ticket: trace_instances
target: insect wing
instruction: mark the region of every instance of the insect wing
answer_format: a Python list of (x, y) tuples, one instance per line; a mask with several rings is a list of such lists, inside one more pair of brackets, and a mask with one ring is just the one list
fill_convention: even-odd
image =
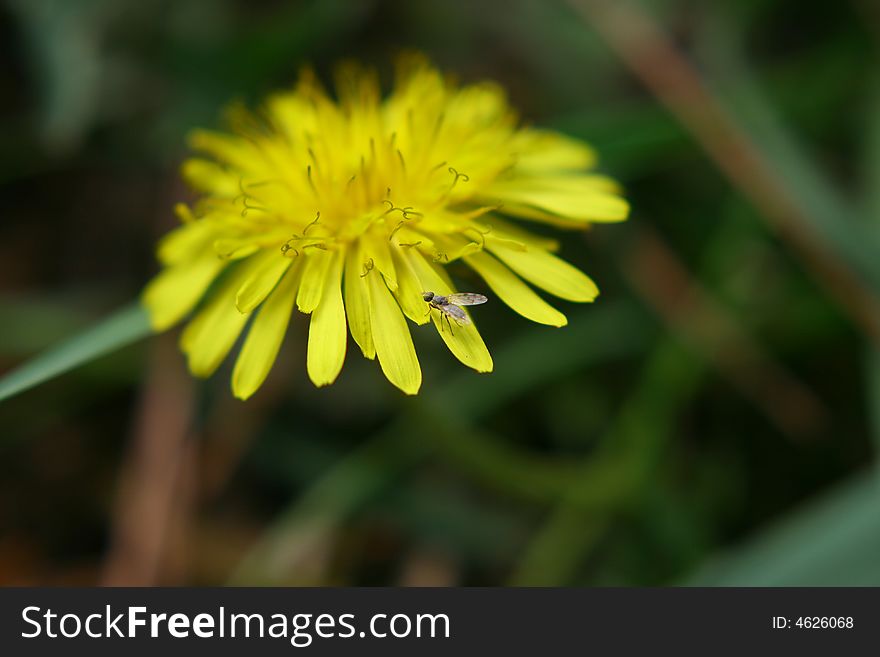
[(470, 320), (464, 310), (456, 305), (448, 304), (438, 308), (442, 313), (454, 319), (458, 324), (463, 325), (470, 324)]
[(447, 303), (454, 304), (460, 306), (466, 306), (479, 305), (487, 302), (487, 297), (483, 295), (474, 293), (456, 293), (446, 296)]

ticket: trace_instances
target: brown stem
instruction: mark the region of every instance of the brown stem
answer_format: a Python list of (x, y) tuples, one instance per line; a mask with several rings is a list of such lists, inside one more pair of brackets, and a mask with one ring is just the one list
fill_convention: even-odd
[(185, 486), (191, 485), (194, 451), (187, 441), (192, 411), (193, 385), (191, 378), (181, 368), (173, 336), (166, 334), (155, 339), (148, 375), (142, 392), (131, 444), (123, 466), (112, 527), (111, 545), (105, 562), (100, 584), (110, 586), (145, 586), (160, 583), (169, 540), (173, 535), (173, 528), (181, 524), (176, 514), (185, 513)]

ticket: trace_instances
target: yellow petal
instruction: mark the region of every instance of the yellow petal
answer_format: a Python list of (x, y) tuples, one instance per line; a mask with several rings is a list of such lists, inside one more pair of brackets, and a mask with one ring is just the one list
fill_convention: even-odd
[[(451, 330), (438, 311), (433, 311), (431, 316), (436, 328), (449, 349), (458, 360), (479, 372), (490, 372), (493, 368), (493, 361), (478, 331), (473, 323), (461, 326), (453, 324)], [(407, 254), (412, 268), (424, 290), (446, 295), (455, 292), (443, 269), (428, 262), (420, 253), (413, 251)]]
[(190, 133), (188, 137), (189, 144), (195, 150), (210, 154), (222, 162), (232, 165), (237, 168), (246, 170), (258, 155), (258, 151), (255, 145), (245, 139), (233, 135), (212, 131), (197, 129)]
[(489, 224), (490, 231), (485, 237), (487, 241), (491, 239), (499, 239), (504, 242), (517, 242), (524, 245), (528, 248), (536, 248), (552, 252), (558, 251), (559, 247), (559, 242), (554, 239), (532, 233), (518, 225), (512, 222), (506, 221), (497, 216), (493, 215), (490, 220)]
[[(214, 237), (215, 228), (210, 222), (197, 220), (182, 224), (165, 235), (159, 242), (157, 252), (160, 262), (166, 265), (174, 264), (195, 258), (210, 248), (209, 244)], [(185, 212), (189, 212), (188, 207)]]
[(459, 235), (435, 236), (435, 243), (442, 254), (441, 258), (444, 263), (449, 263), (473, 253), (478, 252), (483, 248), (485, 236), (473, 229)]
[(143, 303), (149, 312), (151, 324), (154, 330), (163, 330), (170, 327), (191, 311), (203, 295), (205, 291), (226, 263), (218, 258), (211, 252), (207, 252), (197, 259), (169, 267), (160, 272), (146, 287), (142, 297)]
[(388, 286), (392, 291), (396, 291), (398, 286), (397, 275), (389, 248), (389, 241), (387, 237), (380, 234), (372, 234), (365, 237), (364, 246), (365, 257), (373, 259), (375, 266), (382, 274)]
[(332, 260), (331, 253), (317, 249), (310, 249), (308, 255), (300, 256), (303, 260), (302, 268), (303, 268), (302, 278), (297, 296), (297, 308), (304, 313), (311, 313), (320, 303), (326, 280), (327, 269)]
[(181, 168), (182, 177), (195, 190), (219, 197), (228, 198), (234, 198), (240, 194), (240, 175), (235, 174), (215, 162), (198, 158), (193, 158), (184, 162)]
[(629, 205), (626, 200), (616, 194), (606, 177), (586, 176), (550, 176), (543, 178), (512, 179), (495, 183), (480, 195), (503, 202), (505, 212), (540, 219), (545, 214), (580, 222), (615, 222), (625, 220), (629, 212)]
[(365, 278), (369, 294), (369, 306), (371, 329), (376, 351), (383, 373), (390, 382), (407, 394), (416, 394), (420, 388), (422, 377), (420, 367), (405, 318), (379, 271), (371, 271)]
[(259, 306), (270, 294), (278, 282), (291, 265), (292, 259), (285, 257), (279, 250), (267, 250), (253, 257), (255, 264), (255, 270), (252, 276), (246, 280), (238, 290), (236, 296), (236, 306), (241, 313), (249, 313)]
[(422, 292), (425, 291), (410, 265), (408, 259), (404, 254), (407, 247), (392, 247), (392, 254), (399, 279), (399, 286), (395, 293), (398, 302), (405, 315), (415, 323), (421, 325), (427, 324), (430, 320), (430, 316), (427, 305), (422, 298)]
[(183, 331), (180, 341), (182, 350), (187, 354), (189, 367), (194, 376), (207, 377), (217, 368), (233, 345), (247, 322), (249, 315), (240, 313), (235, 305), (236, 293), (241, 286), (255, 271), (255, 261), (253, 258), (237, 266)]
[(364, 356), (369, 359), (375, 358), (376, 352), (371, 329), (368, 290), (363, 275), (366, 265), (360, 256), (362, 250), (355, 244), (347, 250), (346, 256), (344, 286), (344, 301), (347, 314), (349, 329), (353, 338), (360, 348)]
[(233, 394), (240, 399), (247, 399), (263, 384), (274, 363), (286, 333), (293, 308), (298, 282), (297, 272), (291, 271), (286, 273), (260, 308), (250, 328), (233, 370), (232, 381)]
[(303, 133), (314, 133), (317, 128), (315, 113), (317, 108), (305, 98), (287, 93), (277, 93), (270, 96), (266, 101), (266, 108), (274, 126), (278, 126), (279, 131), (293, 141), (299, 139)]
[(593, 166), (596, 160), (595, 152), (583, 142), (555, 132), (531, 129), (525, 130), (515, 137), (515, 143), (518, 148), (516, 170), (542, 171), (583, 169)]
[(513, 310), (527, 319), (543, 324), (559, 327), (567, 325), (567, 317), (547, 303), (504, 265), (487, 253), (477, 253), (465, 258), (466, 262), (483, 278), (497, 296)]
[(490, 245), (490, 250), (513, 271), (535, 285), (558, 297), (577, 302), (590, 302), (598, 295), (598, 289), (593, 281), (582, 272), (563, 260), (543, 250), (531, 249), (523, 252), (505, 248), (497, 245)]
[(404, 225), (395, 233), (391, 240), (393, 245), (405, 248), (418, 248), (424, 252), (429, 253), (436, 253), (436, 248), (432, 239), (422, 232), (418, 232)]
[(220, 257), (227, 260), (239, 260), (249, 256), (261, 250), (260, 244), (255, 241), (252, 236), (247, 238), (222, 238), (214, 241), (211, 245), (215, 253)]
[(346, 331), (346, 318), (342, 295), (342, 275), (344, 263), (344, 256), (340, 251), (331, 255), (332, 262), (329, 266), (321, 301), (312, 314), (309, 329), (307, 360), (307, 368), (310, 379), (317, 387), (333, 383), (341, 370), (345, 358), (347, 338)]

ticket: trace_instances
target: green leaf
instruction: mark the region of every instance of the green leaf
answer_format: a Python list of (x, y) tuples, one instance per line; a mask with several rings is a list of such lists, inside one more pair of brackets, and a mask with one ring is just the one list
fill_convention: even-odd
[(0, 378), (0, 401), (4, 400), (81, 365), (145, 337), (151, 333), (150, 325), (145, 311), (139, 304), (135, 303), (118, 311), (91, 328), (31, 360)]
[(877, 510), (880, 503), (880, 489), (876, 472), (868, 471), (818, 500), (806, 506), (728, 556), (721, 557), (691, 577), (685, 584), (696, 586), (880, 586), (880, 514)]

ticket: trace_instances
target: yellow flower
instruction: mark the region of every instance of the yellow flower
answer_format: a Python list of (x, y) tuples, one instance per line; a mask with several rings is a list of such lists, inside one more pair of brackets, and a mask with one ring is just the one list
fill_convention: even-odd
[(231, 134), (197, 130), (191, 137), (192, 148), (206, 155), (183, 164), (184, 179), (203, 196), (191, 209), (182, 205), (175, 208), (182, 224), (162, 239), (157, 254), (164, 267), (142, 295), (155, 330), (165, 329), (199, 307), (182, 334), (181, 345), (193, 375), (210, 376), (248, 326), (232, 375), (234, 395), (246, 399), (260, 387), (274, 362), (294, 309), (310, 315), (307, 372), (317, 387), (333, 383), (344, 364), (348, 330), (366, 358), (377, 358), (388, 381), (410, 395), (420, 390), (421, 372), (406, 318), (419, 325), (432, 321), (451, 352), (464, 364), (480, 372), (492, 371), (492, 359), (474, 324), (446, 327), (421, 297), (424, 290), (446, 295), (455, 290), (443, 266), (459, 259), (476, 272), (497, 297), (520, 315), (544, 325), (563, 326), (567, 318), (537, 295), (527, 282), (567, 301), (591, 302), (599, 291), (586, 275), (554, 255), (555, 241), (531, 233), (503, 217), (513, 217), (569, 229), (626, 219), (628, 208), (613, 180), (587, 172), (596, 160), (588, 145), (553, 132), (520, 127), (500, 88), (489, 83), (458, 87), (415, 55), (399, 61), (394, 91), (382, 100), (375, 73), (350, 65), (338, 69), (335, 102), (306, 71), (294, 89), (270, 97), (258, 115), (239, 109), (230, 112)]

